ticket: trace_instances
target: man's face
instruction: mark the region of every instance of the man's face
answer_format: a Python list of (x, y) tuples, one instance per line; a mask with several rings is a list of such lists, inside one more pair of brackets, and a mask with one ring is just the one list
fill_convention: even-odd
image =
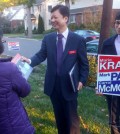
[(115, 23), (115, 29), (117, 34), (120, 34), (120, 20), (116, 20)]
[(59, 10), (57, 10), (52, 13), (51, 14), (51, 23), (53, 27), (54, 28), (58, 31), (62, 30), (63, 28), (63, 31), (65, 27), (66, 28), (68, 19), (69, 18), (65, 16), (65, 17), (61, 15), (63, 14), (60, 14)]

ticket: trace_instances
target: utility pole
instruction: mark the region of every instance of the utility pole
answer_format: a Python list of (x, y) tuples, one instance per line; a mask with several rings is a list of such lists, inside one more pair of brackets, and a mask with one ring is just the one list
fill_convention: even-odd
[(101, 22), (100, 38), (99, 40), (98, 53), (99, 55), (101, 53), (101, 49), (102, 47), (103, 41), (109, 37), (110, 29), (111, 25), (112, 11), (113, 0), (104, 0), (103, 5), (102, 17)]

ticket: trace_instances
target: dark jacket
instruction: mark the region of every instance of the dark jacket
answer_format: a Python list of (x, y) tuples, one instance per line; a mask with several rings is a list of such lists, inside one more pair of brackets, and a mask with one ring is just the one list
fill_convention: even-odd
[(29, 94), (30, 90), (30, 87), (26, 80), (23, 78), (21, 73), (16, 66), (16, 65), (6, 60), (2, 59), (0, 59), (0, 134), (32, 134), (34, 133), (34, 129), (30, 122), (26, 112), (22, 103), (20, 99), (20, 97), (25, 97)]
[(117, 55), (117, 52), (115, 47), (115, 43), (114, 43), (116, 38), (118, 35), (117, 34), (113, 36), (104, 41), (103, 44), (101, 51), (101, 54), (108, 55)]
[[(88, 76), (89, 70), (88, 62), (87, 57), (86, 48), (85, 46), (86, 44), (84, 39), (78, 35), (72, 32), (69, 32), (65, 48), (64, 53), (63, 51), (62, 61), (60, 73), (60, 78), (62, 93), (65, 99), (67, 100), (71, 100), (76, 98), (77, 96), (77, 91), (76, 93), (74, 92), (73, 91), (69, 76), (69, 72), (75, 63), (78, 62), (79, 64), (80, 71), (80, 75), (79, 78), (81, 83), (85, 84)], [(31, 66), (35, 66), (39, 64), (47, 58), (47, 67), (45, 79), (44, 90), (45, 94), (49, 95), (49, 96), (51, 95), (54, 88), (56, 78), (57, 68), (57, 52), (56, 45), (57, 33), (55, 32), (53, 33), (51, 33), (44, 37), (43, 42), (42, 40), (42, 45), (41, 49), (36, 55), (31, 58), (32, 64), (31, 62)]]

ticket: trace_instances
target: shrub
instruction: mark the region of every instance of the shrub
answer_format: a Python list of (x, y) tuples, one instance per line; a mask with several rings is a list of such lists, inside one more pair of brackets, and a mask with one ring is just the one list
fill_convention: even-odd
[(94, 23), (84, 24), (80, 24), (78, 27), (76, 23), (70, 23), (68, 26), (68, 28), (72, 31), (78, 30), (81, 29), (87, 29), (94, 30), (99, 32), (100, 30), (100, 22), (96, 22)]
[(97, 74), (97, 55), (88, 55), (87, 58), (88, 56), (89, 66), (89, 75), (87, 83), (87, 86), (94, 87), (96, 86)]
[(68, 28), (72, 31), (74, 31), (78, 29), (79, 27), (75, 24), (77, 23), (70, 23), (68, 26)]
[(47, 30), (43, 32), (43, 34), (47, 34), (55, 31), (56, 30), (52, 28), (52, 29)]
[(3, 29), (3, 33), (6, 34), (11, 33), (11, 31), (10, 27), (4, 27)]
[(10, 22), (7, 18), (3, 17), (0, 16), (0, 26), (2, 29), (4, 34), (5, 33), (10, 33), (11, 31), (10, 26), (11, 28), (11, 23)]
[(100, 22), (96, 22), (94, 23), (90, 23), (85, 26), (86, 29), (94, 30), (99, 32), (100, 30)]
[(38, 34), (38, 31), (35, 26), (32, 32), (34, 34)]
[(24, 33), (24, 28), (25, 30), (24, 25), (21, 25), (17, 27), (16, 31), (19, 33)]
[(41, 34), (43, 33), (44, 29), (44, 23), (42, 18), (39, 14), (38, 23), (38, 33)]
[(11, 29), (11, 33), (24, 33), (24, 25), (20, 25), (15, 28)]
[(85, 29), (85, 25), (84, 24), (80, 24), (79, 29)]

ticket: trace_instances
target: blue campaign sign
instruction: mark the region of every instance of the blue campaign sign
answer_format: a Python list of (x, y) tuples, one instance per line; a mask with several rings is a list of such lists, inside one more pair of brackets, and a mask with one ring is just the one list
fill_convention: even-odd
[(98, 92), (105, 94), (114, 95), (120, 96), (120, 81), (99, 81), (98, 86)]
[(8, 49), (9, 51), (14, 50), (20, 50), (20, 47), (19, 42), (8, 42)]
[(97, 80), (97, 89), (96, 93), (100, 93), (104, 94), (113, 95), (120, 96), (120, 56), (116, 55), (99, 55), (98, 58), (98, 65)]

